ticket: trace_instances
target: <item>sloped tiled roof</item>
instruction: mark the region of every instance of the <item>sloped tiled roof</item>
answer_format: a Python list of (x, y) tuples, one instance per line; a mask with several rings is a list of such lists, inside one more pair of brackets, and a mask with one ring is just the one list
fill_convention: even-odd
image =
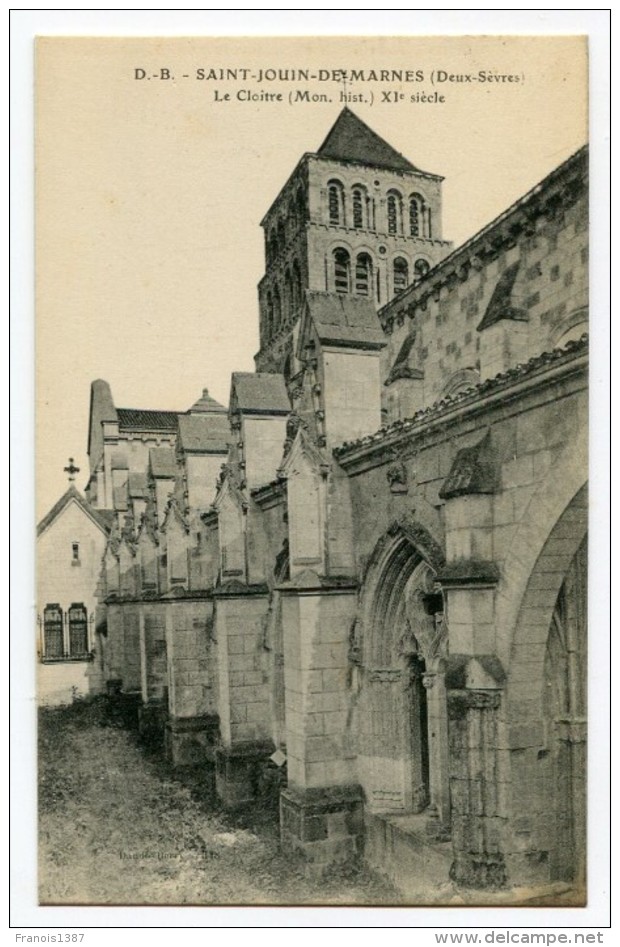
[(117, 412), (120, 430), (176, 431), (178, 426), (178, 413), (173, 411), (163, 411), (143, 409), (117, 408)]
[(347, 345), (360, 345), (374, 348), (381, 347), (386, 344), (385, 335), (378, 321), (376, 311), (371, 300), (367, 298), (316, 291), (307, 291), (306, 296), (307, 308), (319, 338), (323, 341)]
[(80, 507), (104, 532), (109, 533), (114, 519), (114, 513), (111, 511), (97, 510), (91, 507), (72, 483), (67, 490), (37, 525), (37, 536), (41, 535), (63, 511), (67, 507), (71, 501), (75, 501)]
[(340, 114), (317, 153), (321, 157), (336, 160), (342, 162), (369, 165), (390, 170), (410, 172), (421, 172), (411, 162), (393, 148), (349, 109), (345, 107)]
[(258, 413), (289, 413), (291, 409), (284, 379), (282, 375), (270, 373), (245, 373), (235, 372), (232, 377), (232, 385), (233, 397), (230, 402), (235, 401), (236, 405), (240, 410)]
[(183, 450), (187, 452), (214, 453), (226, 454), (231, 437), (230, 429), (227, 414), (195, 414), (181, 415), (179, 419), (179, 443)]
[(170, 448), (151, 448), (149, 452), (149, 462), (152, 475), (156, 478), (168, 478), (175, 479), (177, 472), (177, 468), (174, 449)]
[(146, 474), (141, 472), (130, 472), (128, 478), (128, 488), (129, 496), (133, 498), (138, 498), (145, 497), (147, 492), (147, 481)]

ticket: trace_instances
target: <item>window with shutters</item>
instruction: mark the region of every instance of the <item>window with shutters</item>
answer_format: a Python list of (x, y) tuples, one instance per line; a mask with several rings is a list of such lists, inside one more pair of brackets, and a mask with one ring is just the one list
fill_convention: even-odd
[(86, 609), (83, 603), (73, 603), (69, 609), (68, 615), (69, 623), (69, 652), (71, 657), (85, 656), (88, 652), (88, 619)]
[(340, 225), (344, 224), (344, 192), (342, 184), (339, 181), (333, 180), (328, 183), (328, 203), (329, 223), (333, 225)]
[(62, 610), (58, 604), (47, 604), (44, 610), (44, 658), (49, 660), (62, 659), (64, 655), (63, 633), (64, 627)]
[(421, 199), (418, 195), (414, 195), (410, 198), (409, 207), (409, 227), (411, 236), (420, 236), (420, 209)]
[(388, 234), (397, 234), (402, 233), (402, 202), (401, 195), (396, 191), (389, 191), (387, 198), (387, 207), (388, 229)]
[(423, 196), (418, 193), (410, 195), (409, 202), (409, 229), (410, 235), (416, 237), (431, 238), (432, 234), (431, 221), (431, 210), (428, 206)]
[(429, 272), (430, 268), (430, 264), (426, 260), (422, 259), (417, 259), (414, 265), (414, 271), (416, 280), (418, 280), (425, 276)]
[(353, 188), (352, 195), (353, 227), (356, 229), (364, 229), (366, 226), (366, 204), (367, 202), (365, 189), (361, 186), (357, 186)]
[(362, 296), (372, 296), (372, 260), (368, 253), (362, 253), (357, 256), (355, 271), (355, 293)]
[(407, 260), (402, 257), (396, 257), (393, 263), (393, 286), (394, 294), (399, 293), (407, 287), (409, 280), (409, 269)]
[(339, 248), (333, 251), (334, 271), (334, 280), (335, 292), (345, 294), (350, 293), (350, 257), (348, 252), (344, 248)]

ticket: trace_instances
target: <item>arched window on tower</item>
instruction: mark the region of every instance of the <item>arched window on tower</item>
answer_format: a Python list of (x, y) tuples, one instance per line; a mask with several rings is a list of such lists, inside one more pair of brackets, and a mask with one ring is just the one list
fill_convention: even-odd
[(353, 227), (356, 229), (365, 229), (367, 225), (367, 200), (366, 189), (361, 185), (356, 185), (352, 191), (352, 207)]
[(329, 223), (332, 225), (344, 225), (344, 190), (342, 184), (336, 180), (332, 180), (328, 182), (328, 203)]
[(427, 217), (426, 202), (421, 194), (412, 194), (409, 200), (409, 234), (413, 237), (423, 237), (430, 236), (427, 232)]
[(278, 249), (280, 254), (282, 254), (286, 247), (286, 233), (284, 221), (280, 220), (278, 224), (277, 232), (278, 236), (277, 235)]
[(268, 292), (266, 298), (266, 306), (265, 339), (269, 340), (274, 330), (274, 309), (273, 298), (270, 292)]
[(426, 235), (429, 239), (432, 238), (432, 221), (431, 208), (427, 206), (426, 213)]
[(388, 229), (388, 234), (397, 234), (402, 233), (402, 199), (400, 194), (394, 190), (390, 190), (387, 196), (387, 207)]
[(278, 287), (274, 287), (273, 302), (273, 313), (272, 330), (275, 334), (279, 330), (282, 316), (281, 299)]
[(278, 238), (276, 228), (274, 227), (270, 234), (269, 241), (269, 262), (272, 263), (277, 259), (278, 253)]
[(430, 265), (428, 261), (420, 258), (415, 262), (414, 266), (414, 270), (415, 280), (417, 281), (421, 279), (428, 273), (430, 269)]
[(373, 270), (371, 256), (367, 253), (360, 253), (357, 257), (355, 271), (355, 293), (362, 296), (372, 296), (372, 274)]
[(393, 286), (394, 294), (400, 293), (402, 291), (407, 287), (409, 280), (409, 269), (407, 260), (401, 256), (394, 259), (393, 266)]
[(295, 260), (293, 264), (292, 277), (292, 305), (294, 313), (298, 311), (302, 301), (302, 282), (300, 269), (297, 261)]
[(286, 321), (290, 318), (293, 308), (293, 287), (291, 274), (289, 269), (287, 268), (284, 279), (283, 315)]
[(297, 207), (295, 199), (292, 196), (288, 203), (287, 212), (287, 225), (293, 233), (297, 230)]
[(299, 225), (303, 224), (306, 219), (306, 202), (303, 188), (299, 187), (296, 194), (297, 219)]
[(334, 273), (334, 281), (335, 291), (339, 293), (346, 294), (350, 292), (350, 257), (348, 252), (342, 248), (338, 248), (333, 251)]

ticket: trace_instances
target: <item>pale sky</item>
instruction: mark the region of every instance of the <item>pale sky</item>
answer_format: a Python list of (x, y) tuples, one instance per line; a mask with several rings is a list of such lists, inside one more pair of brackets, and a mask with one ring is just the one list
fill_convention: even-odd
[[(422, 70), (424, 79), (413, 82), (355, 81), (346, 88), (367, 98), (350, 108), (420, 169), (443, 175), (443, 235), (459, 246), (586, 142), (586, 44), (580, 37), (361, 38), (323, 39), (50, 39), (41, 41), (38, 58), (37, 237), (37, 308), (38, 520), (67, 488), (63, 468), (71, 454), (82, 469), (76, 484), (83, 489), (89, 474), (86, 453), (90, 382), (99, 377), (109, 380), (117, 406), (186, 410), (207, 386), (213, 396), (227, 403), (232, 370), (251, 370), (258, 345), (257, 284), (263, 272), (263, 237), (259, 222), (303, 153), (317, 150), (342, 108), (338, 81), (256, 81), (260, 69), (356, 70)], [(256, 78), (222, 81), (194, 79), (197, 69), (244, 68)], [(451, 75), (512, 75), (519, 81), (432, 82), (439, 70)], [(289, 93), (306, 89), (332, 101), (289, 104)], [(155, 73), (170, 68), (174, 80), (136, 80), (134, 69)], [(245, 92), (282, 94), (282, 101), (240, 102)], [(445, 103), (413, 103), (412, 94), (444, 94)], [(383, 91), (405, 98), (382, 102)]]

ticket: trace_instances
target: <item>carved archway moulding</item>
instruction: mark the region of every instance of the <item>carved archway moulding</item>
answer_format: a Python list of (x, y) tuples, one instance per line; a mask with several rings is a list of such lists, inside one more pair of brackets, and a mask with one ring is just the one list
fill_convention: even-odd
[(361, 577), (361, 586), (363, 590), (373, 573), (380, 571), (382, 566), (387, 560), (398, 543), (404, 540), (437, 572), (445, 563), (445, 556), (442, 546), (433, 536), (427, 528), (410, 516), (402, 516), (391, 523), (383, 534), (377, 541)]
[[(389, 633), (405, 620), (405, 594), (412, 578), (417, 574), (414, 583), (421, 593), (437, 571), (444, 565), (445, 559), (442, 547), (424, 526), (410, 517), (403, 517), (392, 523), (376, 544), (362, 577), (358, 615), (352, 630), (352, 661), (366, 665), (384, 661), (394, 644)], [(435, 657), (438, 650), (433, 634), (416, 635), (411, 632), (422, 657)], [(411, 649), (411, 642), (403, 642), (402, 647)]]

